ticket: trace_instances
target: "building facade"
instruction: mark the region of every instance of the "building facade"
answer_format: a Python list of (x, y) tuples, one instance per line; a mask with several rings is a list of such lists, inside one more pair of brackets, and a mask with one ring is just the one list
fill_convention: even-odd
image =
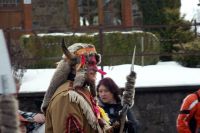
[[(0, 0), (0, 19), (2, 20), (0, 23), (0, 28), (5, 29), (11, 29), (28, 31), (35, 30), (45, 31), (52, 30), (67, 29), (69, 30), (78, 29), (82, 27), (87, 28), (95, 27), (100, 25), (107, 26), (113, 26), (130, 27), (134, 26), (134, 24), (138, 25), (143, 22), (141, 21), (142, 15), (138, 7), (136, 0), (55, 0), (50, 0), (46, 1), (40, 0), (11, 0), (3, 1), (5, 0)], [(136, 17), (136, 19), (133, 18)], [(140, 18), (140, 20), (137, 19)]]

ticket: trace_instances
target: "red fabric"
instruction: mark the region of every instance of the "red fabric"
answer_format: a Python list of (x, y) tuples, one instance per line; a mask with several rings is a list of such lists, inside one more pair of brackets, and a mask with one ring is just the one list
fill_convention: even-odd
[[(196, 132), (199, 127), (200, 129), (200, 104), (198, 100), (197, 95), (193, 93), (193, 94), (188, 95), (183, 101), (180, 111), (180, 114), (178, 115), (177, 122), (177, 129), (178, 133), (192, 133), (189, 127), (189, 123), (192, 117), (194, 117), (194, 119), (195, 119), (197, 123), (196, 122), (197, 129), (196, 127)], [(200, 90), (199, 88), (198, 93), (200, 96)]]
[(81, 128), (80, 124), (76, 118), (72, 115), (71, 115), (67, 118), (66, 127), (66, 133), (84, 133), (82, 128)]
[(108, 74), (107, 73), (100, 69), (96, 70), (101, 74), (104, 75)]
[(84, 55), (81, 55), (81, 66), (85, 65), (86, 59)]
[[(87, 68), (88, 66), (88, 71), (91, 70), (97, 71), (98, 72), (102, 75), (108, 74), (102, 70), (97, 68), (97, 62), (95, 56), (92, 56), (88, 58), (90, 59), (87, 60), (88, 65)], [(86, 63), (86, 59), (85, 55), (81, 55), (81, 61), (80, 62), (82, 68)]]

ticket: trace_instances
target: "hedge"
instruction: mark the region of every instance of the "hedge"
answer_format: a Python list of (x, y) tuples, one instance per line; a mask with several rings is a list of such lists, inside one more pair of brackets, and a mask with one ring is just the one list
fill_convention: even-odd
[[(29, 54), (27, 58), (35, 60), (33, 64), (28, 67), (33, 68), (48, 68), (55, 67), (55, 63), (61, 59), (62, 54), (61, 43), (64, 37), (67, 46), (68, 46), (74, 43), (90, 43), (95, 45), (98, 52), (100, 52), (101, 48), (98, 33), (92, 33), (88, 34), (84, 33), (77, 33), (73, 35), (70, 33), (66, 34), (62, 34), (58, 35), (54, 34), (46, 34), (30, 35), (29, 37), (25, 36), (21, 36), (21, 45), (25, 51)], [(139, 31), (137, 32), (129, 31), (131, 32), (105, 32), (103, 35), (103, 52), (102, 61), (103, 65), (109, 65), (130, 64), (135, 44), (136, 46), (136, 60), (135, 64), (141, 65), (141, 58), (143, 57), (137, 55), (141, 55), (141, 38), (143, 38), (144, 53), (159, 53), (160, 51), (159, 41), (157, 37), (152, 33)], [(144, 65), (153, 64), (159, 60), (159, 56), (144, 56)]]

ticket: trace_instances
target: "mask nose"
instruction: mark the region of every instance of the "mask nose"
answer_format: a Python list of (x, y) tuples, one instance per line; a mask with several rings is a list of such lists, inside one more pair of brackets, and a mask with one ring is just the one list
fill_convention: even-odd
[(98, 72), (103, 75), (107, 74), (105, 73), (107, 72), (102, 71), (102, 70), (97, 68), (97, 63), (96, 56), (90, 56), (88, 61), (89, 69), (92, 69)]
[(96, 65), (97, 63), (95, 56), (91, 56), (89, 59), (89, 65)]

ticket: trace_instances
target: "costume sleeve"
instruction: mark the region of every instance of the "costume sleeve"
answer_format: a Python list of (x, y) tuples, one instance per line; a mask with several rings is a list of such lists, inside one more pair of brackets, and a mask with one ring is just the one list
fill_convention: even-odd
[(65, 93), (63, 93), (58, 96), (57, 95), (49, 105), (47, 109), (46, 117), (46, 132), (51, 133), (47, 131), (53, 131), (52, 133), (82, 133), (83, 131), (83, 118), (81, 110), (78, 104), (69, 101), (69, 95), (68, 95)]
[(189, 122), (191, 118), (192, 115), (193, 117), (193, 112), (195, 112), (191, 110), (194, 110), (195, 106), (198, 102), (198, 101), (195, 94), (191, 94), (189, 95), (184, 99), (182, 104), (181, 107), (179, 114), (177, 118), (177, 129), (178, 133), (191, 133), (189, 126)]
[(80, 123), (75, 116), (72, 115), (68, 117), (67, 120), (66, 129), (66, 133), (83, 133), (83, 128), (82, 128)]
[(53, 133), (53, 128), (51, 116), (48, 109), (46, 110), (45, 123), (45, 133)]

